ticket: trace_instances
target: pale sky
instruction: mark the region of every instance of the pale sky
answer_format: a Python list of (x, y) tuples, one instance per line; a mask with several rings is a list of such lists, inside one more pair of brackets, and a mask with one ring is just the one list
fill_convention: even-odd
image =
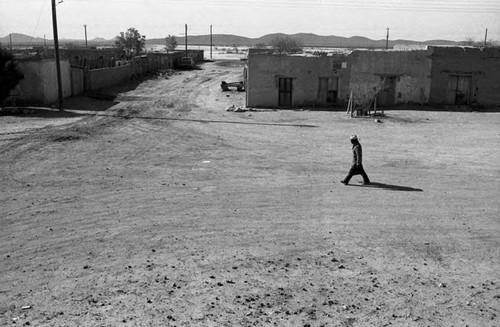
[[(208, 35), (213, 24), (213, 34), (233, 34), (254, 38), (273, 33), (293, 34), (301, 32), (321, 35), (354, 36), (363, 36), (374, 39), (385, 39), (386, 28), (390, 28), (390, 39), (411, 39), (419, 41), (434, 39), (446, 39), (460, 41), (469, 38), (482, 42), (488, 27), (488, 40), (500, 41), (500, 0), (64, 0), (57, 7), (59, 38), (85, 39), (83, 25), (87, 25), (88, 40), (98, 37), (110, 39), (133, 26), (148, 39), (164, 37), (170, 35), (183, 36), (184, 24), (188, 24), (188, 35)], [(0, 0), (0, 38), (12, 33), (21, 33), (31, 36), (52, 39), (51, 0)]]

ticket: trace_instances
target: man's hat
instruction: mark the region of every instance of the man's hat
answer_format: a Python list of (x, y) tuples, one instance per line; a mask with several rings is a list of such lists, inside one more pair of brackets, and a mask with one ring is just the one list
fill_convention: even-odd
[(350, 136), (350, 139), (353, 140), (358, 140), (357, 135), (354, 134)]

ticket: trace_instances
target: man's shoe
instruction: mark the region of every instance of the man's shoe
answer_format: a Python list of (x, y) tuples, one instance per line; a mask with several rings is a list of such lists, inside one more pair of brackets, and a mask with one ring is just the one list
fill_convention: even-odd
[(339, 181), (345, 185), (349, 185), (347, 184), (349, 183), (343, 180)]
[(372, 183), (370, 182), (363, 182), (362, 186), (363, 185), (369, 185)]

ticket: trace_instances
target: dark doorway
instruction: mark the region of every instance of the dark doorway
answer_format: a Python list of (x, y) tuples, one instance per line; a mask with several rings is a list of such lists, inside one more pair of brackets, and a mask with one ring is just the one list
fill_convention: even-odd
[(396, 76), (381, 76), (381, 82), (382, 86), (380, 91), (378, 95), (377, 101), (378, 105), (388, 107), (386, 106), (391, 106), (395, 105), (396, 83)]
[(338, 78), (330, 77), (320, 77), (319, 79), (318, 92), (318, 96), (317, 100), (318, 104), (322, 105), (326, 105), (326, 106), (335, 104), (337, 98), (338, 82)]
[(292, 106), (292, 78), (279, 78), (279, 99), (278, 104), (279, 106), (288, 107)]
[(457, 105), (466, 105), (470, 104), (470, 99), (472, 76), (456, 75), (450, 75), (448, 81), (448, 85), (446, 99), (446, 104)]

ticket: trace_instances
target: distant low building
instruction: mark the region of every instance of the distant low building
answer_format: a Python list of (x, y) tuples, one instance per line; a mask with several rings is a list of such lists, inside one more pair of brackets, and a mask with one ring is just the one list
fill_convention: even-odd
[(428, 49), (428, 45), (426, 44), (395, 44), (394, 46), (393, 44), (392, 50), (399, 51), (405, 51), (422, 50), (426, 50)]

